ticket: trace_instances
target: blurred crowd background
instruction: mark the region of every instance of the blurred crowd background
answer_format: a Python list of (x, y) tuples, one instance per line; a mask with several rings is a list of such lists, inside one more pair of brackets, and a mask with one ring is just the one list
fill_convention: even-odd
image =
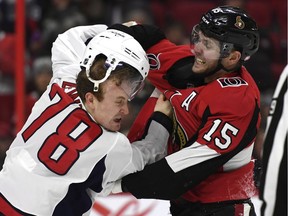
[[(287, 63), (287, 0), (182, 0), (44, 0), (26, 0), (25, 41), (25, 67), (24, 71), (26, 87), (25, 92), (25, 114), (27, 118), (34, 104), (44, 91), (52, 75), (51, 64), (51, 46), (57, 35), (72, 27), (81, 25), (102, 24), (110, 25), (116, 23), (120, 23), (132, 20), (142, 23), (154, 24), (162, 28), (168, 39), (177, 44), (189, 44), (190, 33), (193, 26), (198, 23), (202, 14), (219, 5), (231, 5), (243, 8), (256, 20), (261, 34), (260, 49), (245, 65), (253, 76), (261, 92), (262, 100), (261, 108), (262, 118), (261, 130), (259, 131), (254, 155), (257, 163), (261, 164), (260, 155), (266, 123), (266, 119), (272, 95), (280, 74)], [(0, 99), (1, 103), (0, 120), (0, 169), (1, 169), (5, 154), (16, 134), (15, 123), (17, 119), (15, 112), (15, 75), (15, 6), (15, 0), (0, 0)], [(130, 113), (124, 121), (122, 132), (127, 132), (140, 108), (151, 92), (153, 88), (147, 80), (145, 89), (130, 104)], [(257, 170), (262, 166), (258, 165)]]

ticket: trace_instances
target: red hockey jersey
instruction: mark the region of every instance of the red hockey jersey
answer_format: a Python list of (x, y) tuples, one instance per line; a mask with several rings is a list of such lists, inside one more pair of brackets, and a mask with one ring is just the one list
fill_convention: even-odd
[[(174, 109), (174, 132), (169, 144), (169, 155), (165, 158), (168, 164), (175, 174), (188, 168), (190, 168), (201, 181), (201, 182), (184, 194), (183, 198), (192, 202), (200, 202), (204, 203), (244, 199), (249, 198), (255, 194), (255, 188), (253, 178), (253, 169), (254, 165), (252, 155), (256, 133), (260, 125), (260, 117), (259, 113), (260, 99), (260, 93), (254, 81), (243, 65), (240, 71), (230, 73), (226, 76), (217, 79), (208, 84), (184, 89), (177, 89), (172, 86), (163, 77), (172, 66), (178, 60), (192, 55), (189, 46), (177, 46), (171, 43), (167, 40), (164, 40), (150, 48), (147, 52), (151, 63), (151, 70), (148, 77), (152, 84), (165, 94), (170, 101)], [(153, 104), (157, 101), (152, 96), (144, 106), (134, 123), (128, 136), (131, 140), (135, 140), (140, 137), (143, 133), (142, 129), (153, 110)], [(220, 159), (230, 154), (238, 148), (242, 148), (226, 162), (220, 165), (214, 173), (212, 170), (208, 176), (204, 173), (209, 173), (209, 165), (202, 166), (202, 164), (217, 163)]]

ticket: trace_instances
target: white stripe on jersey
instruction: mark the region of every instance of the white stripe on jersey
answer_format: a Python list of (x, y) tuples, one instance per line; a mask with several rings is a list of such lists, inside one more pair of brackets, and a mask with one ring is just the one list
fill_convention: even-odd
[[(207, 160), (217, 157), (221, 155), (214, 150), (204, 145), (203, 145), (196, 142), (190, 146), (172, 154), (166, 157), (167, 162), (171, 168), (174, 172), (179, 172), (179, 171), (191, 166), (195, 165)], [(230, 171), (238, 168), (243, 166), (247, 164), (251, 161), (251, 157), (254, 145), (254, 144), (244, 149), (236, 155), (226, 163), (225, 163), (223, 167), (224, 171)]]
[(245, 203), (243, 205), (244, 210), (243, 208), (243, 216), (250, 216), (250, 214), (251, 206), (249, 204)]
[(166, 157), (167, 162), (171, 168), (175, 173), (188, 167), (190, 167), (213, 158), (214, 158), (221, 155), (214, 150), (206, 146), (196, 142), (190, 146), (186, 148), (181, 149), (181, 150), (170, 155)]
[(246, 148), (241, 151), (232, 158), (226, 163), (223, 166), (223, 170), (226, 171), (230, 171), (241, 167), (247, 164), (251, 161), (251, 157), (253, 150), (254, 146), (254, 142), (253, 144)]

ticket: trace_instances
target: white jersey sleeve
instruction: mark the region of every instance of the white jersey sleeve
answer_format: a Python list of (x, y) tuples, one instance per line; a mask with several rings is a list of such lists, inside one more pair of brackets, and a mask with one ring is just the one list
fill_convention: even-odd
[(85, 42), (89, 39), (102, 32), (106, 30), (108, 26), (99, 24), (98, 25), (80, 26), (72, 28), (61, 34), (59, 34), (57, 38), (53, 44), (51, 52), (52, 52), (52, 62), (53, 76), (50, 82), (55, 82), (55, 79), (63, 79), (68, 78), (68, 82), (74, 80), (74, 84), (79, 71), (80, 73), (80, 68), (79, 64), (82, 59), (86, 46)]

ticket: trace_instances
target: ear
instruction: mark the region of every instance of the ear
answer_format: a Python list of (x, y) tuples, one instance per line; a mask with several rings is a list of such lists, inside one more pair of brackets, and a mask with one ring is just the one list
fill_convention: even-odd
[(238, 63), (238, 62), (241, 58), (241, 53), (238, 51), (235, 51), (231, 52), (228, 58), (231, 64), (235, 64)]
[(96, 98), (91, 92), (87, 92), (85, 95), (85, 102), (86, 106), (90, 107), (91, 109), (93, 106), (94, 100), (96, 100)]

